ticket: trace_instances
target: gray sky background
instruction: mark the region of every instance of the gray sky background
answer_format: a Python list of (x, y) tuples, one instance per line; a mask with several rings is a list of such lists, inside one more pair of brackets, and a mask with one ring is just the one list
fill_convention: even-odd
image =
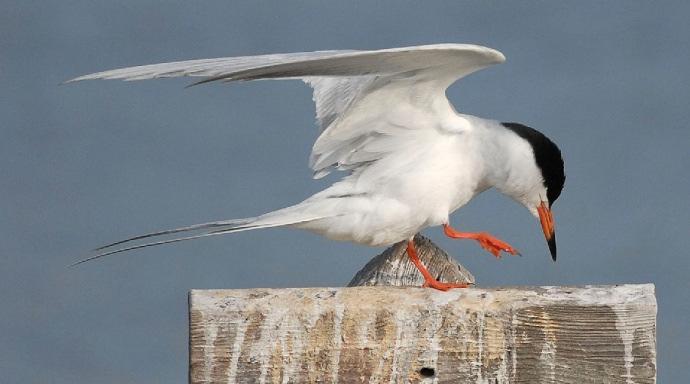
[(0, 371), (6, 383), (184, 383), (187, 378), (187, 291), (192, 288), (342, 286), (378, 249), (329, 241), (309, 233), (282, 229), (251, 232), (125, 254), (70, 269), (66, 266), (95, 246), (143, 232), (218, 219), (251, 216), (300, 201), (335, 179), (312, 181), (306, 160), (316, 134), (310, 90), (299, 82), (263, 82), (183, 88), (187, 79), (138, 82), (91, 82), (59, 87), (61, 81), (86, 73), (118, 67), (185, 59), (326, 49), (370, 49), (443, 42), (480, 43), (503, 51), (509, 61), (471, 76), (450, 88), (448, 95), (461, 112), (531, 125), (551, 136), (565, 153), (567, 185), (554, 210), (558, 228), (559, 261), (552, 264), (537, 221), (523, 208), (494, 192), (487, 192), (452, 217), (452, 223), (466, 230), (487, 230), (517, 247), (526, 257), (496, 260), (473, 243), (445, 240), (437, 227), (425, 232), (473, 272), (482, 286), (656, 283), (659, 307), (658, 328), (659, 382), (686, 382), (689, 355), (690, 193), (690, 86), (690, 6), (688, 2), (465, 2), (373, 2), (85, 1), (0, 2), (0, 293)]

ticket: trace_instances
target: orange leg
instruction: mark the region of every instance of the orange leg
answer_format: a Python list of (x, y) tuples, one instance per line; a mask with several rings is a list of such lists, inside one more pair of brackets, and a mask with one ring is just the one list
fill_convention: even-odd
[(409, 257), (414, 264), (424, 277), (425, 281), (423, 287), (428, 287), (443, 291), (446, 291), (453, 288), (466, 288), (470, 285), (466, 283), (446, 283), (440, 282), (433, 277), (419, 259), (415, 248), (413, 240), (409, 240), (407, 246), (407, 253)]
[(493, 254), (497, 258), (501, 257), (500, 251), (504, 251), (512, 255), (521, 255), (518, 251), (508, 244), (498, 239), (487, 233), (483, 232), (478, 233), (462, 232), (458, 231), (446, 224), (443, 225), (444, 232), (448, 237), (456, 239), (472, 239), (478, 241), (481, 247)]

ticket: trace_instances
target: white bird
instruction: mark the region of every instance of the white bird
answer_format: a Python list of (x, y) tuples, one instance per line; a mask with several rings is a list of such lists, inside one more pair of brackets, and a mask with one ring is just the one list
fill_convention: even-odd
[[(433, 278), (419, 260), (412, 241), (415, 234), (428, 227), (441, 225), (448, 237), (474, 240), (498, 258), (502, 252), (518, 254), (510, 245), (486, 233), (459, 232), (449, 225), (449, 215), (480, 193), (492, 187), (520, 203), (540, 220), (552, 257), (556, 259), (555, 231), (551, 207), (560, 194), (565, 179), (561, 154), (557, 146), (540, 132), (521, 124), (500, 122), (458, 113), (446, 97), (445, 90), (458, 79), (483, 68), (505, 61), (504, 54), (491, 48), (466, 44), (439, 44), (368, 51), (340, 50), (195, 60), (141, 66), (112, 70), (79, 77), (68, 82), (95, 79), (139, 80), (168, 77), (197, 76), (206, 78), (197, 83), (242, 81), (266, 79), (301, 79), (313, 88), (316, 115), (321, 131), (313, 146), (309, 163), (317, 179), (335, 170), (346, 171), (346, 175), (338, 182), (295, 205), (255, 217), (206, 223), (141, 235), (98, 248), (96, 254), (78, 263), (116, 253), (157, 245), (247, 230), (284, 226), (308, 230), (332, 239), (373, 246), (385, 246), (407, 240), (407, 253), (425, 278), (425, 286), (443, 290), (467, 285), (442, 283)], [(179, 237), (154, 240), (150, 239), (174, 234)], [(184, 231), (195, 234), (181, 236)]]

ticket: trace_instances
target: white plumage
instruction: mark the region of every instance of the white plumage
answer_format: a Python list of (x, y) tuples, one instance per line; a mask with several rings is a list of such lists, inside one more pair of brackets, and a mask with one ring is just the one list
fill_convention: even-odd
[[(99, 253), (89, 259), (146, 246), (251, 229), (280, 226), (291, 226), (316, 232), (329, 238), (376, 246), (387, 245), (411, 238), (423, 228), (448, 223), (448, 216), (480, 192), (493, 187), (514, 198), (536, 215), (539, 204), (546, 199), (546, 189), (531, 146), (526, 140), (497, 122), (457, 113), (444, 94), (447, 87), (457, 80), (473, 72), (505, 60), (504, 56), (496, 50), (475, 45), (457, 44), (434, 45), (367, 51), (327, 51), (197, 60), (140, 66), (96, 73), (71, 80), (106, 79), (136, 80), (184, 76), (205, 77), (200, 83), (215, 81), (241, 81), (265, 79), (301, 79), (313, 88), (316, 115), (321, 131), (313, 146), (309, 164), (317, 179), (336, 169), (349, 172), (342, 180), (296, 205), (253, 218), (209, 223), (139, 236), (99, 248)], [(201, 231), (195, 235), (112, 249), (113, 246), (153, 237), (188, 231)]]

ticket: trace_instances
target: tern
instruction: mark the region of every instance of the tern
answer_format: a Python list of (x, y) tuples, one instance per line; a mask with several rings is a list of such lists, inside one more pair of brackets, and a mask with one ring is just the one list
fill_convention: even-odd
[(194, 84), (272, 79), (299, 79), (312, 87), (320, 133), (313, 146), (309, 163), (316, 179), (335, 171), (345, 171), (340, 180), (298, 204), (250, 218), (217, 221), (140, 235), (97, 248), (93, 255), (75, 264), (113, 254), (151, 246), (262, 228), (291, 227), (311, 231), (331, 239), (372, 246), (386, 246), (407, 240), (407, 254), (425, 278), (424, 286), (442, 290), (468, 286), (437, 281), (419, 260), (413, 241), (415, 234), (428, 227), (441, 226), (447, 236), (457, 239), (471, 239), (495, 256), (519, 253), (512, 246), (485, 232), (461, 232), (450, 225), (448, 216), (482, 192), (493, 187), (525, 207), (539, 220), (552, 257), (556, 261), (555, 225), (551, 209), (562, 190), (565, 180), (563, 160), (559, 148), (541, 132), (522, 124), (501, 122), (458, 113), (446, 96), (446, 89), (456, 81), (476, 71), (505, 61), (504, 55), (496, 49), (470, 44), (436, 44), (377, 50), (338, 50), (194, 60), (140, 66), (111, 70), (78, 77), (67, 82), (97, 79), (137, 80), (187, 76), (203, 78)]

